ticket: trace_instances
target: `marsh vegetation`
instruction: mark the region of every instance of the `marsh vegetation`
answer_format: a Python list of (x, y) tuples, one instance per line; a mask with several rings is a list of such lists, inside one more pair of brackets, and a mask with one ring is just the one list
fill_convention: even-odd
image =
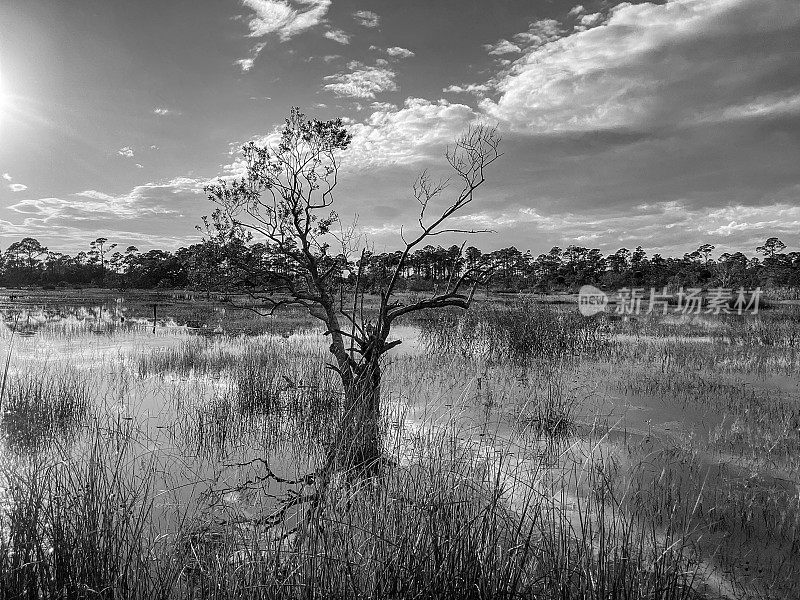
[[(469, 311), (421, 312), (399, 325), (403, 343), (384, 356), (380, 422), (385, 465), (368, 476), (323, 468), (337, 445), (346, 444), (339, 425), (345, 402), (339, 379), (327, 366), (329, 341), (322, 329), (290, 308), (269, 318), (250, 317), (259, 333), (244, 336), (237, 325), (247, 317), (211, 304), (190, 309), (220, 332), (205, 336), (203, 328), (176, 325), (190, 304), (165, 308), (159, 327), (137, 322), (132, 299), (98, 336), (98, 309), (83, 308), (43, 319), (37, 306), (6, 320), (3, 337), (9, 360), (2, 400), (0, 480), (0, 598), (293, 598), (298, 597), (791, 598), (800, 592), (800, 461), (797, 342), (800, 314), (794, 305), (779, 305), (756, 316), (653, 316), (627, 320), (581, 316), (573, 304), (547, 304), (528, 299), (481, 299)], [(19, 337), (20, 322), (34, 334)]]

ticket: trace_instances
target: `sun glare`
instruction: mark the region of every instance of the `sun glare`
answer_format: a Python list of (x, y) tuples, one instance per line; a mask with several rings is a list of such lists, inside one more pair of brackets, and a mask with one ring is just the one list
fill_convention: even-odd
[(7, 105), (7, 101), (5, 88), (3, 82), (2, 72), (0, 72), (0, 125), (2, 125), (5, 112), (5, 109)]
[(12, 99), (9, 87), (5, 82), (2, 71), (0, 71), (0, 132), (5, 125), (7, 125), (12, 108)]

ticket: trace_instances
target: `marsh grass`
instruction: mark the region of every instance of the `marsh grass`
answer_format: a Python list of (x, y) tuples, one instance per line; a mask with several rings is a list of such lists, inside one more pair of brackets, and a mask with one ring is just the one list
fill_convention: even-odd
[[(430, 431), (416, 434), (403, 465), (385, 472), (380, 478), (354, 483), (343, 477), (329, 483), (324, 504), (297, 530), (276, 535), (228, 527), (201, 527), (184, 544), (196, 558), (187, 581), (197, 596), (219, 598), (283, 597), (358, 598), (483, 598), (528, 597), (635, 598), (697, 598), (691, 590), (693, 565), (689, 550), (679, 544), (686, 536), (675, 523), (666, 535), (648, 526), (649, 513), (640, 511), (631, 518), (613, 501), (610, 480), (602, 481), (603, 490), (579, 503), (576, 510), (568, 514), (563, 509), (564, 498), (540, 493), (538, 466), (516, 463), (506, 454), (488, 460), (458, 442), (457, 431)], [(587, 474), (573, 465), (570, 475), (584, 487)], [(487, 447), (500, 441), (490, 438)]]
[[(3, 470), (5, 496), (0, 506), (3, 536), (0, 542), (0, 597), (86, 598), (329, 598), (424, 597), (428, 598), (549, 597), (556, 589), (564, 597), (690, 598), (693, 568), (689, 551), (677, 542), (686, 536), (675, 523), (668, 534), (648, 526), (653, 514), (640, 510), (630, 517), (616, 496), (613, 480), (599, 477), (598, 463), (565, 460), (562, 480), (549, 487), (539, 460), (519, 460), (507, 441), (492, 435), (470, 444), (457, 426), (433, 424), (400, 433), (405, 440), (395, 466), (368, 480), (334, 475), (325, 484), (319, 503), (301, 506), (293, 520), (267, 527), (261, 517), (235, 502), (227, 510), (198, 511), (166, 524), (158, 516), (164, 492), (157, 488), (162, 466), (139, 452), (150, 444), (144, 432), (129, 424), (93, 420), (79, 450), (62, 461), (63, 450), (35, 455)], [(272, 488), (253, 486), (250, 506), (276, 492)], [(301, 486), (295, 494), (310, 493)]]
[(70, 461), (38, 456), (2, 471), (5, 493), (0, 514), (2, 533), (0, 537), (0, 598), (36, 598), (143, 597), (167, 588), (177, 576), (177, 572), (170, 573), (169, 563), (160, 563), (158, 570), (153, 568), (153, 551), (159, 546), (153, 542), (151, 516), (153, 506), (153, 465), (132, 469), (126, 449), (96, 431), (88, 441), (84, 453)]
[(604, 321), (600, 318), (585, 318), (573, 310), (565, 310), (528, 299), (521, 299), (507, 305), (484, 304), (464, 313), (437, 311), (419, 318), (423, 341), (430, 347), (445, 354), (456, 354), (469, 357), (482, 356), (491, 361), (500, 362), (510, 361), (518, 363), (536, 360), (559, 360), (569, 357), (606, 355), (608, 351), (608, 342), (604, 332)]
[(285, 339), (261, 338), (216, 339), (192, 338), (183, 341), (176, 347), (153, 350), (135, 355), (131, 364), (139, 378), (155, 378), (164, 386), (178, 417), (172, 430), (197, 453), (224, 456), (232, 449), (245, 443), (271, 449), (293, 445), (300, 446), (325, 445), (330, 443), (341, 406), (341, 394), (331, 371), (326, 368), (326, 357), (319, 349), (306, 347), (298, 349), (286, 344)]
[[(793, 322), (763, 332), (782, 318), (774, 311), (759, 323), (623, 321), (579, 316), (574, 306), (554, 308), (516, 299), (494, 305), (486, 302), (467, 314), (427, 315), (421, 325), (429, 354), (391, 357), (385, 373), (385, 429), (391, 431), (386, 468), (370, 479), (333, 474), (311, 484), (277, 483), (263, 472), (266, 464), (288, 478), (314, 470), (342, 440), (336, 433), (341, 394), (326, 365), (325, 349), (316, 338), (199, 336), (180, 339), (175, 347), (136, 351), (101, 365), (109, 386), (105, 417), (87, 418), (70, 399), (84, 397), (74, 371), (31, 373), (28, 388), (9, 377), (7, 390), (48, 389), (77, 392), (14, 394), (52, 402), (39, 421), (57, 423), (56, 414), (78, 414), (75, 439), (38, 444), (32, 452), (3, 456), (0, 515), (0, 598), (558, 598), (613, 599), (790, 598), (800, 595), (800, 511), (796, 489), (799, 416), (790, 394), (768, 384), (775, 373), (792, 373)], [(616, 431), (587, 411), (589, 395), (657, 396), (679, 409), (701, 405), (719, 414), (720, 421), (707, 435), (672, 441)], [(156, 390), (164, 403), (157, 437), (143, 419), (128, 417), (130, 396)], [(283, 501), (301, 498), (277, 525), (270, 519)], [(187, 472), (165, 476), (176, 465)]]
[(53, 442), (70, 438), (83, 423), (89, 413), (91, 402), (90, 388), (85, 375), (69, 368), (45, 368), (41, 373), (27, 372), (10, 375), (6, 384), (0, 419), (0, 431), (7, 446), (13, 449), (32, 451), (37, 450)]

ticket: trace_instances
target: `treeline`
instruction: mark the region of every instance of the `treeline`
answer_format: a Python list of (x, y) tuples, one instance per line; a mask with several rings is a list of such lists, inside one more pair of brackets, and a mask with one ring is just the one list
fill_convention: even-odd
[[(621, 248), (611, 255), (579, 246), (555, 247), (538, 257), (511, 247), (485, 253), (476, 248), (426, 246), (414, 252), (400, 276), (405, 290), (420, 291), (433, 289), (471, 269), (493, 269), (490, 289), (509, 292), (528, 291), (543, 293), (574, 290), (587, 283), (606, 289), (617, 289), (625, 287), (658, 288), (698, 287), (749, 288), (800, 287), (800, 252), (784, 252), (786, 245), (774, 236), (756, 249), (756, 255), (749, 257), (741, 252), (714, 255), (715, 246), (706, 243), (682, 257), (649, 256), (640, 246), (632, 250)], [(105, 238), (97, 238), (86, 250), (73, 255), (51, 251), (34, 238), (26, 238), (10, 245), (0, 256), (0, 285), (7, 287), (33, 286), (54, 287), (75, 287), (94, 286), (114, 288), (214, 290), (225, 278), (230, 248), (224, 251), (208, 243), (197, 244), (174, 251), (156, 250), (141, 252), (133, 245), (122, 250)], [(343, 280), (353, 280), (359, 272), (364, 288), (376, 290), (389, 277), (402, 255), (398, 252), (366, 253), (353, 263), (342, 256), (331, 256), (329, 261), (339, 272)], [(267, 246), (256, 244), (234, 250), (238, 257), (270, 264), (273, 270), (287, 258), (271, 254)]]

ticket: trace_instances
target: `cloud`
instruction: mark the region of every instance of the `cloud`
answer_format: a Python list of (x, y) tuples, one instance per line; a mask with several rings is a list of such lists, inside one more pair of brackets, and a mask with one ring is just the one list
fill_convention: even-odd
[(20, 219), (0, 220), (0, 236), (35, 236), (47, 245), (56, 245), (60, 251), (82, 248), (101, 234), (116, 243), (161, 248), (175, 248), (198, 240), (199, 236), (193, 227), (200, 222), (200, 215), (214, 209), (205, 202), (203, 188), (210, 180), (188, 177), (177, 177), (172, 179), (138, 185), (125, 194), (115, 195), (95, 190), (87, 190), (61, 198), (52, 197), (24, 200), (9, 207), (10, 213)]
[(453, 223), (464, 227), (495, 230), (503, 239), (516, 238), (525, 232), (528, 239), (536, 238), (544, 242), (537, 251), (553, 245), (565, 246), (571, 244), (587, 247), (597, 247), (608, 253), (622, 247), (633, 248), (640, 245), (651, 255), (656, 252), (668, 255), (679, 255), (704, 243), (711, 243), (717, 246), (717, 253), (728, 251), (744, 251), (752, 254), (755, 247), (768, 237), (776, 235), (788, 243), (800, 242), (796, 232), (800, 226), (800, 206), (782, 203), (759, 207), (733, 205), (722, 208), (689, 207), (678, 201), (649, 204), (641, 204), (626, 210), (599, 215), (565, 212), (546, 214), (534, 208), (523, 208), (502, 212), (481, 211), (457, 217)]
[(602, 13), (594, 13), (592, 14), (587, 14), (580, 17), (579, 22), (582, 26), (590, 27), (599, 23), (602, 19)]
[(107, 194), (94, 190), (88, 190), (73, 194), (66, 198), (58, 198), (54, 197), (24, 200), (9, 207), (12, 211), (56, 226), (60, 224), (67, 225), (77, 222), (93, 223), (99, 226), (104, 223), (120, 220), (138, 220), (156, 216), (165, 216), (178, 217), (182, 211), (189, 207), (189, 202), (195, 202), (197, 195), (202, 194), (206, 181), (190, 178), (180, 177), (160, 183), (150, 183), (133, 188), (129, 193), (117, 196)]
[[(559, 22), (552, 19), (547, 19), (534, 22), (529, 25), (529, 29), (525, 32), (519, 33), (513, 36), (514, 42), (502, 38), (493, 44), (485, 44), (483, 47), (490, 55), (499, 56), (522, 53), (524, 49), (529, 50), (543, 45), (558, 39), (563, 35), (564, 31)], [(500, 64), (508, 64), (508, 60), (502, 60)]]
[[(7, 187), (13, 192), (20, 192), (24, 191), (28, 189), (26, 185), (20, 183), (9, 183)], [(3, 173), (2, 177), (5, 181), (10, 182), (14, 179), (9, 173)]]
[(577, 31), (584, 31), (600, 23), (603, 19), (603, 15), (600, 13), (595, 13), (591, 14), (582, 15), (578, 20), (578, 24), (575, 25), (574, 30)]
[(338, 29), (334, 29), (325, 32), (324, 37), (332, 40), (338, 43), (345, 45), (350, 43), (350, 36), (343, 31)]
[(443, 92), (448, 93), (464, 93), (473, 94), (478, 96), (482, 96), (487, 92), (491, 90), (490, 86), (486, 84), (468, 84), (463, 86), (457, 85), (451, 85), (443, 89)]
[(248, 72), (253, 68), (255, 60), (266, 46), (266, 42), (260, 42), (250, 49), (250, 55), (246, 58), (238, 59), (232, 64), (238, 65), (243, 72)]
[(243, 5), (255, 12), (249, 22), (250, 33), (251, 37), (264, 37), (270, 35), (277, 35), (281, 40), (285, 41), (317, 25), (322, 22), (332, 3), (332, 0), (243, 0)]
[(177, 111), (163, 107), (155, 107), (152, 112), (156, 115), (160, 116), (175, 115), (181, 115), (180, 111)]
[(513, 36), (514, 41), (519, 45), (524, 45), (530, 47), (537, 47), (547, 43), (558, 39), (563, 33), (563, 29), (558, 21), (551, 19), (543, 19), (530, 24), (529, 29), (525, 32), (519, 33)]
[(243, 72), (249, 71), (253, 68), (254, 64), (254, 58), (246, 58), (244, 59), (238, 59), (233, 63), (240, 67)]
[[(496, 101), (485, 100), (481, 107), (491, 116), (505, 121), (518, 130), (537, 131), (571, 130), (578, 131), (611, 128), (653, 129), (680, 126), (700, 120), (719, 118), (739, 105), (759, 105), (761, 114), (786, 110), (797, 90), (796, 83), (800, 71), (794, 58), (800, 50), (800, 4), (778, 0), (672, 0), (663, 4), (619, 4), (611, 10), (604, 25), (562, 36), (558, 24), (540, 22), (513, 39), (531, 44), (522, 57), (494, 81), (500, 96)], [(584, 15), (586, 23), (598, 21), (597, 15)]]
[(353, 13), (354, 19), (361, 25), (369, 28), (373, 28), (378, 27), (380, 23), (380, 19), (379, 15), (374, 12), (365, 10), (360, 10)]
[(585, 12), (585, 8), (581, 5), (577, 5), (570, 9), (570, 10), (568, 14), (572, 16), (577, 16), (584, 12)]
[(353, 139), (351, 146), (346, 153), (343, 165), (358, 168), (414, 163), (431, 157), (450, 143), (467, 127), (479, 117), (469, 106), (441, 100), (434, 102), (417, 98), (408, 98), (400, 109), (390, 105), (380, 107), (363, 123), (354, 124), (351, 128)]
[[(60, 251), (75, 252), (87, 250), (90, 243), (98, 237), (98, 230), (90, 222), (71, 224), (56, 224), (35, 218), (26, 218), (20, 223), (14, 223), (0, 219), (0, 235), (9, 243), (21, 237), (33, 236), (52, 248), (56, 248)], [(200, 236), (197, 232), (187, 231), (185, 235), (175, 235), (174, 231), (165, 230), (161, 232), (151, 227), (148, 231), (135, 229), (135, 223), (126, 222), (132, 229), (118, 229), (113, 222), (103, 227), (102, 234), (121, 247), (135, 245), (142, 249), (148, 247), (163, 249), (176, 248), (200, 241)]]
[(397, 46), (386, 48), (386, 53), (393, 57), (400, 58), (410, 58), (416, 55), (413, 51)]
[(133, 148), (129, 147), (130, 146), (127, 146), (120, 148), (117, 152), (118, 155), (128, 158), (133, 158), (135, 155)]
[(486, 44), (484, 47), (490, 55), (502, 55), (515, 53), (519, 53), (522, 51), (519, 46), (505, 39), (502, 39), (494, 44)]
[(395, 82), (395, 72), (384, 66), (368, 66), (354, 60), (348, 66), (351, 72), (341, 73), (325, 77), (325, 80), (330, 82), (323, 87), (339, 96), (358, 98), (374, 99), (377, 94), (389, 91), (396, 91), (398, 88)]

